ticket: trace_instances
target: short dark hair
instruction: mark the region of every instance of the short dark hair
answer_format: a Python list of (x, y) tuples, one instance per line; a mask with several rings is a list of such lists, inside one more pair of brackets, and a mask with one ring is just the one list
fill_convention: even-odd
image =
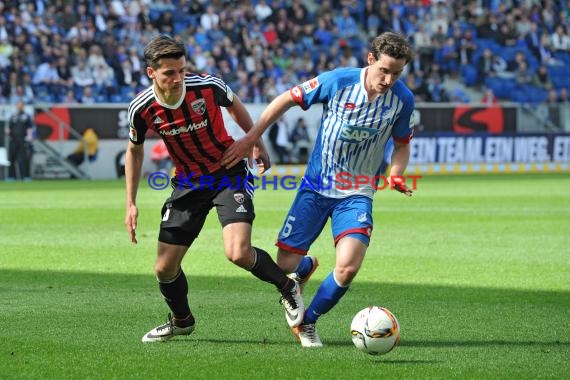
[(161, 58), (170, 58), (177, 59), (183, 56), (186, 56), (186, 48), (184, 43), (169, 36), (163, 34), (155, 37), (145, 46), (144, 53), (144, 57), (146, 64), (156, 70), (160, 66), (159, 62)]
[(375, 38), (372, 42), (370, 50), (376, 60), (380, 60), (380, 55), (384, 54), (396, 59), (405, 59), (406, 63), (410, 62), (414, 56), (413, 48), (404, 35), (393, 32), (384, 32)]

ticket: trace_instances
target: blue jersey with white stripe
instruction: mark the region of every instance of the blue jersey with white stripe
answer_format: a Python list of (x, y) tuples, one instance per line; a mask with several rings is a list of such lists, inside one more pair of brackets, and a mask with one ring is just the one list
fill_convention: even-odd
[[(391, 135), (399, 143), (408, 143), (412, 136), (410, 120), (414, 107), (413, 93), (399, 80), (384, 94), (369, 102), (364, 83), (367, 68), (340, 68), (323, 74), (290, 89), (291, 96), (304, 110), (316, 103), (323, 103), (323, 112), (316, 142), (307, 167), (304, 180), (306, 184), (324, 196), (340, 198), (358, 194), (372, 198), (375, 191), (374, 187), (370, 182), (375, 176), (379, 175), (386, 142)], [(355, 176), (361, 176), (369, 180), (356, 186)]]

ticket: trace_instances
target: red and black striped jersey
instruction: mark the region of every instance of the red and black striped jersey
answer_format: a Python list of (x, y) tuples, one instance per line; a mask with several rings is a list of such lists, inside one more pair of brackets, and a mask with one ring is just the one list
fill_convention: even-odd
[(171, 106), (160, 102), (152, 86), (138, 94), (131, 102), (128, 109), (128, 118), (130, 131), (129, 138), (135, 144), (143, 144), (148, 129), (153, 130), (164, 140), (169, 153), (176, 167), (176, 175), (183, 175), (187, 176), (191, 173), (195, 176), (210, 174), (221, 169), (220, 161), (223, 153), (235, 140), (227, 133), (221, 108), (232, 106), (234, 94), (222, 79), (206, 74), (186, 74), (184, 81), (184, 87), (182, 97), (178, 103)]

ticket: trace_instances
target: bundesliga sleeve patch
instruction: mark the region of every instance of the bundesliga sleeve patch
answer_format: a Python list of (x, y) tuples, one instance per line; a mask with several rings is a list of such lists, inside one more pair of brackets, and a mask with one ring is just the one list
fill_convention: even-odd
[(318, 78), (314, 77), (316, 78), (310, 79), (310, 80), (305, 82), (301, 85), (305, 93), (308, 94), (318, 87), (319, 85), (319, 83)]
[(131, 141), (136, 142), (137, 142), (137, 132), (135, 128), (130, 128), (129, 131), (129, 137)]

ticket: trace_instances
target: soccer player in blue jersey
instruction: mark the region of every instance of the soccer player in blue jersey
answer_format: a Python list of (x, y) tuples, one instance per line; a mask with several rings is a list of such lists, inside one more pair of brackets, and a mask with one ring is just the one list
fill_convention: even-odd
[[(266, 251), (251, 245), (252, 224), (255, 216), (251, 188), (239, 185), (249, 173), (244, 160), (230, 169), (223, 168), (220, 163), (223, 152), (235, 142), (225, 129), (221, 107), (225, 107), (235, 122), (246, 132), (252, 127), (253, 121), (240, 100), (221, 79), (206, 74), (202, 75), (186, 73), (186, 50), (184, 44), (166, 35), (159, 35), (151, 40), (145, 48), (144, 55), (148, 65), (147, 72), (153, 83), (134, 98), (128, 107), (128, 119), (130, 130), (125, 166), (126, 188), (126, 210), (125, 223), (132, 242), (137, 244), (136, 231), (138, 212), (136, 200), (144, 155), (143, 143), (148, 129), (155, 131), (163, 140), (176, 166), (176, 177), (172, 179), (174, 189), (162, 208), (155, 272), (161, 293), (171, 311), (165, 324), (161, 324), (143, 336), (142, 342), (166, 341), (177, 335), (188, 335), (194, 331), (195, 321), (188, 302), (188, 282), (181, 265), (184, 256), (201, 231), (210, 210), (215, 207), (221, 224), (225, 255), (233, 263), (249, 271), (258, 278), (274, 285), (281, 294), (281, 302), (292, 325), (302, 322), (304, 308), (298, 284), (287, 276)], [(263, 144), (260, 140), (254, 143), (256, 151), (248, 151), (242, 157), (251, 157), (260, 160), (265, 168), (271, 164)], [(211, 186), (199, 186), (201, 175), (212, 179)]]
[[(405, 66), (413, 57), (413, 49), (404, 36), (387, 31), (374, 39), (367, 57), (369, 66), (362, 68), (340, 68), (322, 74), (279, 95), (265, 109), (252, 129), (225, 152), (222, 164), (232, 168), (268, 127), (290, 108), (297, 105), (306, 110), (313, 104), (321, 103), (323, 107), (320, 129), (303, 180), (304, 186), (300, 186), (279, 235), (277, 243), (278, 248), (277, 263), (301, 284), (305, 284), (318, 265), (316, 258), (307, 254), (311, 245), (315, 241), (330, 217), (336, 252), (335, 268), (320, 285), (300, 324), (292, 329), (304, 347), (321, 347), (322, 343), (315, 327), (318, 318), (330, 311), (344, 295), (361, 267), (368, 246), (373, 225), (372, 216), (372, 200), (377, 187), (374, 181), (349, 185), (343, 180), (346, 176), (372, 179), (380, 173), (385, 144), (391, 136), (394, 141), (390, 176), (402, 176), (408, 163), (410, 151), (409, 142), (413, 135), (410, 121), (414, 105), (413, 94), (399, 78)], [(412, 192), (402, 182), (394, 185), (398, 191), (410, 196)]]

